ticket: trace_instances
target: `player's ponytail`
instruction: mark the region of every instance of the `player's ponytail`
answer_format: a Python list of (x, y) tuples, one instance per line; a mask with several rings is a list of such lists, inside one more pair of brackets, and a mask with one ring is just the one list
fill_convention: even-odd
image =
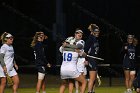
[(95, 29), (98, 29), (99, 31), (99, 27), (95, 24), (90, 24), (88, 28), (89, 31), (94, 32)]
[(138, 43), (138, 39), (134, 38), (133, 40), (133, 44), (135, 47)]
[(3, 45), (7, 40), (6, 36), (9, 34), (6, 32), (5, 32), (1, 35), (0, 39), (2, 42)]

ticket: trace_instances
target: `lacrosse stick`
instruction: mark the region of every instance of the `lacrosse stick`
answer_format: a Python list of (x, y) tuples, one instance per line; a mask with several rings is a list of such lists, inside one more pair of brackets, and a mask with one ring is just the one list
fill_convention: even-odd
[(7, 84), (8, 86), (12, 86), (13, 85), (13, 81), (9, 75), (7, 74), (9, 73), (5, 73), (6, 75)]
[(98, 86), (100, 86), (102, 82), (101, 83), (101, 78), (99, 77), (102, 77), (97, 74), (97, 76)]
[(95, 59), (102, 60), (103, 62), (104, 59), (98, 57), (87, 55), (87, 57)]

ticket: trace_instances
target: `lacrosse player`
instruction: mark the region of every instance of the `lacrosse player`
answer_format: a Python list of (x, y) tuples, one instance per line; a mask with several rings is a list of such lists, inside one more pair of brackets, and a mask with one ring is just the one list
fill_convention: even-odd
[[(98, 55), (99, 47), (98, 39), (97, 39), (99, 36), (100, 30), (99, 32), (99, 27), (95, 24), (90, 24), (88, 28), (91, 32), (89, 36), (89, 37), (85, 43), (85, 47), (84, 50), (86, 54), (93, 56), (97, 56)], [(92, 89), (94, 85), (95, 79), (96, 81), (97, 71), (97, 60), (92, 58), (87, 58), (88, 63), (89, 61), (88, 68), (89, 74), (88, 89), (88, 93), (96, 93), (94, 91), (92, 92), (93, 89)]]
[[(80, 51), (83, 52), (84, 52), (83, 49), (84, 45), (84, 41), (82, 40), (80, 39), (82, 39), (83, 31), (79, 29), (76, 29), (75, 33), (75, 37), (68, 37), (63, 44), (63, 46), (61, 46), (60, 48), (60, 52), (62, 52), (64, 48), (64, 46), (67, 42), (69, 44), (72, 45), (77, 45), (78, 46)], [(78, 59), (76, 63), (76, 66), (78, 70), (81, 74), (82, 75), (84, 75), (85, 74), (86, 76), (86, 69), (84, 65), (86, 65), (84, 63), (85, 59), (82, 57), (78, 57)], [(72, 80), (69, 80), (69, 83), (70, 85), (71, 83), (71, 87), (69, 84), (69, 88), (69, 93), (72, 93), (73, 89), (73, 85), (72, 84), (74, 82), (70, 82)], [(64, 90), (64, 87), (63, 90), (61, 86), (61, 91), (65, 91)], [(77, 81), (76, 86), (78, 86), (78, 82)], [(71, 48), (73, 47), (69, 48), (69, 50), (73, 49)], [(76, 87), (76, 88), (78, 92), (78, 87)], [(64, 92), (60, 92), (62, 93)]]
[(125, 83), (126, 89), (125, 93), (132, 93), (132, 85), (133, 81), (135, 78), (136, 71), (135, 60), (135, 51), (136, 53), (135, 46), (137, 45), (137, 41), (134, 37), (134, 35), (128, 35), (127, 38), (127, 43), (125, 44), (124, 45), (122, 49), (122, 52), (124, 56), (123, 61), (123, 66), (125, 78)]
[[(0, 49), (0, 78), (1, 82), (0, 87), (0, 93), (4, 93), (4, 91), (6, 84), (6, 74), (11, 77), (11, 78), (13, 82), (13, 93), (17, 93), (17, 91), (19, 83), (19, 79), (18, 75), (16, 71), (17, 70), (18, 70), (18, 66), (17, 66), (15, 61), (14, 58), (14, 50), (12, 45), (13, 43), (13, 37), (10, 33), (4, 32), (1, 36), (2, 44), (3, 44)], [(15, 69), (16, 67), (16, 70)]]
[(42, 42), (45, 40), (43, 39), (47, 39), (47, 35), (46, 37), (43, 32), (36, 32), (32, 42), (31, 45), (31, 46), (34, 50), (34, 54), (35, 58), (36, 69), (38, 70), (38, 79), (36, 87), (36, 93), (40, 93), (40, 89), (42, 88), (42, 93), (46, 93), (45, 89), (46, 91), (46, 86), (45, 81), (46, 83), (45, 79), (46, 69), (45, 70), (46, 66), (50, 67), (51, 66), (48, 62), (45, 55), (44, 48)]
[[(77, 69), (77, 61), (79, 56), (81, 56), (81, 52), (76, 45), (72, 45), (73, 48), (69, 50), (70, 49), (66, 49), (70, 47), (68, 45), (67, 48), (64, 48), (63, 53), (63, 61), (62, 63), (60, 72), (61, 74), (62, 83), (60, 87), (60, 92), (58, 93), (64, 93), (64, 87), (66, 86), (67, 80), (71, 79), (78, 80), (76, 81), (80, 82), (81, 86), (81, 93), (85, 93), (86, 84), (86, 80), (84, 76), (82, 75), (81, 74)], [(70, 93), (72, 93), (71, 91)]]
[[(83, 52), (84, 52), (84, 47), (85, 43), (83, 39), (82, 41), (83, 31), (79, 29), (78, 29), (74, 32), (78, 34), (75, 35), (76, 41), (77, 42), (75, 42), (77, 46), (79, 46), (80, 51)], [(81, 56), (81, 57), (78, 58), (77, 64), (77, 68), (80, 73), (85, 77), (87, 73), (86, 66), (85, 68), (86, 63), (85, 58)], [(81, 92), (81, 87), (78, 81), (75, 81), (75, 85), (76, 91), (75, 93), (79, 93), (78, 90), (79, 92), (79, 87)]]

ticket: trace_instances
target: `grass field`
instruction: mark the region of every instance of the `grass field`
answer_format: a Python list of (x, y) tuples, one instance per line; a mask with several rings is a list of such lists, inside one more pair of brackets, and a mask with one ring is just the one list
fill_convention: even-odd
[[(112, 84), (111, 88), (109, 84), (110, 79), (107, 77), (102, 77), (101, 79), (102, 83), (100, 87), (96, 87), (96, 88), (95, 92), (98, 93), (124, 93), (125, 89), (124, 84), (124, 78), (117, 78), (119, 77), (113, 78), (111, 79), (112, 83)], [(35, 93), (35, 89), (37, 80), (37, 75), (35, 74), (19, 74), (20, 81), (20, 85), (19, 88), (18, 93)], [(61, 82), (60, 77), (59, 75), (47, 75), (47, 76), (46, 80), (47, 78), (46, 86), (47, 84), (46, 92), (49, 93), (59, 93), (59, 87)], [(5, 93), (12, 93), (12, 89), (7, 87), (5, 91)], [(68, 93), (68, 91), (67, 89), (65, 93)], [(84, 92), (87, 93), (87, 92), (88, 91)], [(73, 93), (75, 93), (74, 91)], [(135, 93), (134, 91), (133, 93)]]
[[(97, 87), (95, 92), (98, 93), (124, 93), (125, 89), (124, 87)], [(35, 93), (35, 88), (19, 88), (18, 93)], [(59, 88), (47, 88), (46, 91), (48, 93), (59, 93)], [(5, 92), (6, 93), (12, 93), (12, 90), (9, 88), (7, 88)], [(65, 93), (68, 93), (67, 89)], [(73, 93), (75, 93), (74, 91)], [(133, 93), (135, 93), (134, 91)], [(86, 91), (86, 93), (87, 93), (87, 92)]]

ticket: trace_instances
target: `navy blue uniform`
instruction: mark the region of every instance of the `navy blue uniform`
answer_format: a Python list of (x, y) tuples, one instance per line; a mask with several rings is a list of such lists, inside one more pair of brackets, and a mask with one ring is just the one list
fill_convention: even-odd
[[(131, 44), (125, 44), (123, 48), (124, 55), (123, 62), (123, 66), (124, 70), (135, 70), (135, 46)], [(127, 47), (127, 49), (124, 48)]]
[(136, 78), (133, 82), (133, 85), (136, 91), (137, 88), (140, 88), (140, 68), (137, 74)]
[[(98, 41), (96, 37), (92, 35), (91, 34), (85, 43), (85, 50), (84, 48), (85, 53), (87, 53), (89, 55), (93, 56), (97, 56), (99, 51), (99, 45)], [(96, 71), (97, 69), (97, 60), (92, 58), (87, 58), (87, 59), (89, 63), (88, 70), (91, 71)]]
[(45, 71), (45, 68), (48, 63), (46, 59), (46, 58), (43, 45), (42, 42), (37, 42), (35, 46), (34, 47), (35, 62), (37, 70), (39, 71), (37, 72), (45, 73), (46, 69)]

